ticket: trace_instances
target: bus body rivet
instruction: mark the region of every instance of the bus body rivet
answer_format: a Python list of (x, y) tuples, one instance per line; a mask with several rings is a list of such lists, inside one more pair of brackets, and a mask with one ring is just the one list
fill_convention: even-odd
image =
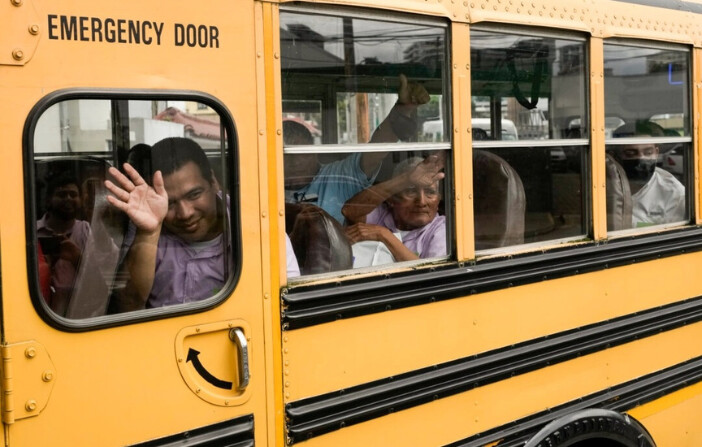
[(12, 56), (15, 60), (19, 61), (23, 59), (24, 58), (24, 54), (22, 50), (20, 49), (14, 49), (12, 52)]
[(37, 402), (34, 400), (29, 400), (25, 403), (25, 407), (26, 411), (31, 412), (35, 411), (37, 407)]
[(29, 26), (29, 30), (30, 34), (35, 35), (37, 35), (39, 32), (39, 25), (35, 24)]
[(36, 349), (33, 347), (27, 347), (25, 351), (25, 356), (30, 359), (35, 357), (36, 355)]
[(53, 380), (53, 371), (49, 370), (47, 370), (43, 372), (42, 376), (42, 380), (45, 382), (49, 382)]
[(11, 3), (15, 6), (21, 6), (23, 2), (21, 1), (23, 0), (11, 0)]

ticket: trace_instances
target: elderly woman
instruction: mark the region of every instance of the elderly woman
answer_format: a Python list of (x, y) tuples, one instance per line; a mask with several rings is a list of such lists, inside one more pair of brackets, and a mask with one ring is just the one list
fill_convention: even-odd
[(392, 255), (395, 261), (406, 261), (447, 255), (445, 217), (437, 214), (441, 197), (439, 182), (445, 175), (440, 171), (443, 166), (441, 156), (431, 155), (424, 159), (416, 157), (405, 160), (396, 166), (391, 179), (375, 185), (360, 192), (346, 202), (342, 210), (347, 222), (346, 234), (352, 244), (364, 241), (375, 241), (383, 243)]

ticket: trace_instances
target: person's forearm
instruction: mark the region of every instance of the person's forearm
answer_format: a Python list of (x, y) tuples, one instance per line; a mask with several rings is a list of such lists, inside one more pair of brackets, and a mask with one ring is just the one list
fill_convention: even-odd
[(383, 182), (365, 189), (358, 193), (346, 202), (342, 208), (342, 212), (348, 223), (366, 222), (366, 216), (387, 199), (405, 188), (408, 182), (408, 175), (403, 174)]
[(416, 260), (420, 259), (419, 256), (414, 253), (405, 246), (395, 235), (389, 231), (383, 235), (383, 242), (389, 250), (397, 262)]
[(387, 116), (380, 124), (373, 133), (370, 140), (370, 143), (393, 143), (401, 139), (395, 132), (391, 123), (392, 119), (403, 119), (412, 120), (417, 106), (416, 104), (408, 104), (396, 103)]

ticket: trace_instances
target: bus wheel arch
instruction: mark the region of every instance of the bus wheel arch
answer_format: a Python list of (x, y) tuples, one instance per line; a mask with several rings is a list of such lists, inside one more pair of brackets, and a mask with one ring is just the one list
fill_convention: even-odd
[(602, 409), (588, 409), (573, 413), (555, 420), (546, 425), (527, 442), (524, 447), (644, 447), (656, 447), (655, 442), (643, 425), (629, 415)]

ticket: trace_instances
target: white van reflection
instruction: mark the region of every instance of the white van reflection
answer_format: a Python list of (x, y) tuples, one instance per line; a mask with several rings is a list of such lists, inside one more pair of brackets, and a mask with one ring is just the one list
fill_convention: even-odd
[[(443, 137), (444, 133), (444, 127), (443, 120), (428, 120), (423, 123), (423, 131), (424, 141), (437, 142), (444, 141)], [(472, 118), (473, 140), (493, 140), (492, 134), (491, 123), (489, 118)], [(501, 120), (502, 125), (501, 136), (501, 141), (514, 141), (518, 140), (518, 131), (513, 121), (506, 119)]]

